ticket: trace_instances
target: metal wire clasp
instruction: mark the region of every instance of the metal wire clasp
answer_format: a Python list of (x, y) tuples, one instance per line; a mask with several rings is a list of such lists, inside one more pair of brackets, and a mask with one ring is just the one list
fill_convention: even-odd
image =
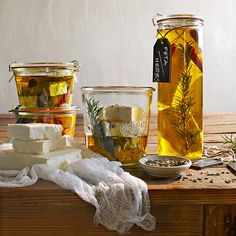
[(162, 17), (163, 15), (159, 13), (157, 13), (152, 19), (153, 25), (155, 26), (158, 24), (156, 23), (158, 19)]

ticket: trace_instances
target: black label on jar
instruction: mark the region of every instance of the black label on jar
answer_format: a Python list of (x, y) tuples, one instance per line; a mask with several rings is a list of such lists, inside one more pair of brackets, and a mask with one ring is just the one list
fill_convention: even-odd
[(171, 57), (170, 44), (167, 38), (161, 38), (159, 40), (158, 38), (154, 46), (153, 55), (153, 82), (166, 82), (166, 83), (170, 82)]

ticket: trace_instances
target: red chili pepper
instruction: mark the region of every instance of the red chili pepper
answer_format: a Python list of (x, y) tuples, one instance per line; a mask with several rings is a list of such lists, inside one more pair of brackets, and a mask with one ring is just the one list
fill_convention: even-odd
[(196, 30), (190, 30), (190, 34), (191, 36), (195, 41), (196, 42), (198, 43), (198, 31)]
[(63, 94), (62, 98), (61, 98), (57, 104), (56, 103), (55, 107), (59, 107), (63, 104), (66, 103), (68, 95), (68, 92), (67, 94)]
[(199, 69), (202, 73), (203, 70), (202, 65), (202, 61), (198, 56), (194, 47), (190, 45), (189, 48), (190, 46), (190, 51), (191, 59)]
[(171, 57), (173, 55), (176, 49), (176, 45), (175, 44), (171, 44)]

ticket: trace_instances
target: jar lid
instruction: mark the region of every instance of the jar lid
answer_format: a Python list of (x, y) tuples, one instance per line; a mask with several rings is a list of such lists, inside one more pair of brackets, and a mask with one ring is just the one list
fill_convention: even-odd
[(11, 71), (15, 69), (25, 69), (23, 68), (36, 69), (42, 68), (49, 69), (66, 69), (78, 71), (79, 69), (79, 62), (75, 60), (68, 63), (58, 62), (39, 62), (21, 63), (13, 62), (13, 63), (9, 65), (9, 71)]
[(203, 18), (200, 16), (195, 15), (191, 14), (172, 14), (163, 16), (163, 15), (158, 14), (151, 20), (153, 20), (153, 24), (156, 25), (160, 23), (162, 23), (166, 21), (173, 20), (193, 20), (200, 21), (203, 25), (204, 21)]
[(95, 92), (112, 93), (121, 93), (125, 92), (129, 93), (146, 92), (152, 92), (156, 90), (152, 87), (133, 86), (95, 86), (89, 87), (85, 86), (87, 87), (81, 87), (81, 91), (91, 92)]
[(22, 107), (19, 105), (8, 112), (21, 113), (40, 114), (56, 114), (65, 114), (78, 113), (79, 111), (79, 107), (75, 106), (57, 107), (50, 108), (46, 107), (34, 108), (28, 108)]

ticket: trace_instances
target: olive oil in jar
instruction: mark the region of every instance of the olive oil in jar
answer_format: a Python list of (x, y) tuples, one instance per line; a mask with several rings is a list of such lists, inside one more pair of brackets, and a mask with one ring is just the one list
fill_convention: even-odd
[(202, 84), (203, 73), (202, 66), (202, 36), (200, 27), (203, 24), (202, 19), (191, 15), (174, 15), (156, 22), (158, 25), (158, 31), (157, 38), (162, 39), (164, 38), (168, 40), (170, 49), (170, 82), (158, 82), (158, 153), (161, 155), (172, 155), (183, 156), (192, 159), (199, 159), (202, 155), (203, 131)]
[(15, 79), (18, 93), (19, 101), (22, 106), (31, 108), (44, 107), (58, 107), (64, 104), (71, 104), (72, 98), (72, 91), (74, 84), (74, 80), (73, 76), (59, 76), (55, 77), (45, 76), (16, 76)]
[(109, 137), (109, 142), (112, 143), (109, 149), (108, 149), (100, 144), (102, 143), (98, 143), (96, 138), (93, 136), (88, 136), (87, 139), (87, 146), (93, 151), (102, 155), (106, 157), (110, 160), (116, 160), (120, 162), (125, 165), (132, 165), (138, 163), (139, 159), (146, 155), (147, 147), (147, 136), (127, 137)]
[(47, 62), (17, 63), (15, 62), (10, 65), (10, 71), (13, 71), (13, 75), (15, 78), (18, 96), (21, 107), (26, 108), (32, 108), (36, 109), (44, 107), (47, 108), (70, 107), (72, 103), (72, 99), (74, 84), (76, 81), (76, 73), (79, 69), (79, 65), (77, 61), (73, 61), (68, 63), (54, 62)]
[(149, 124), (151, 108), (152, 94), (154, 89), (150, 87), (113, 86), (100, 86), (96, 87), (81, 87), (84, 116), (84, 125), (86, 137), (86, 147), (87, 147), (112, 161), (119, 161), (124, 166), (136, 165), (142, 157), (146, 155), (147, 151)]

